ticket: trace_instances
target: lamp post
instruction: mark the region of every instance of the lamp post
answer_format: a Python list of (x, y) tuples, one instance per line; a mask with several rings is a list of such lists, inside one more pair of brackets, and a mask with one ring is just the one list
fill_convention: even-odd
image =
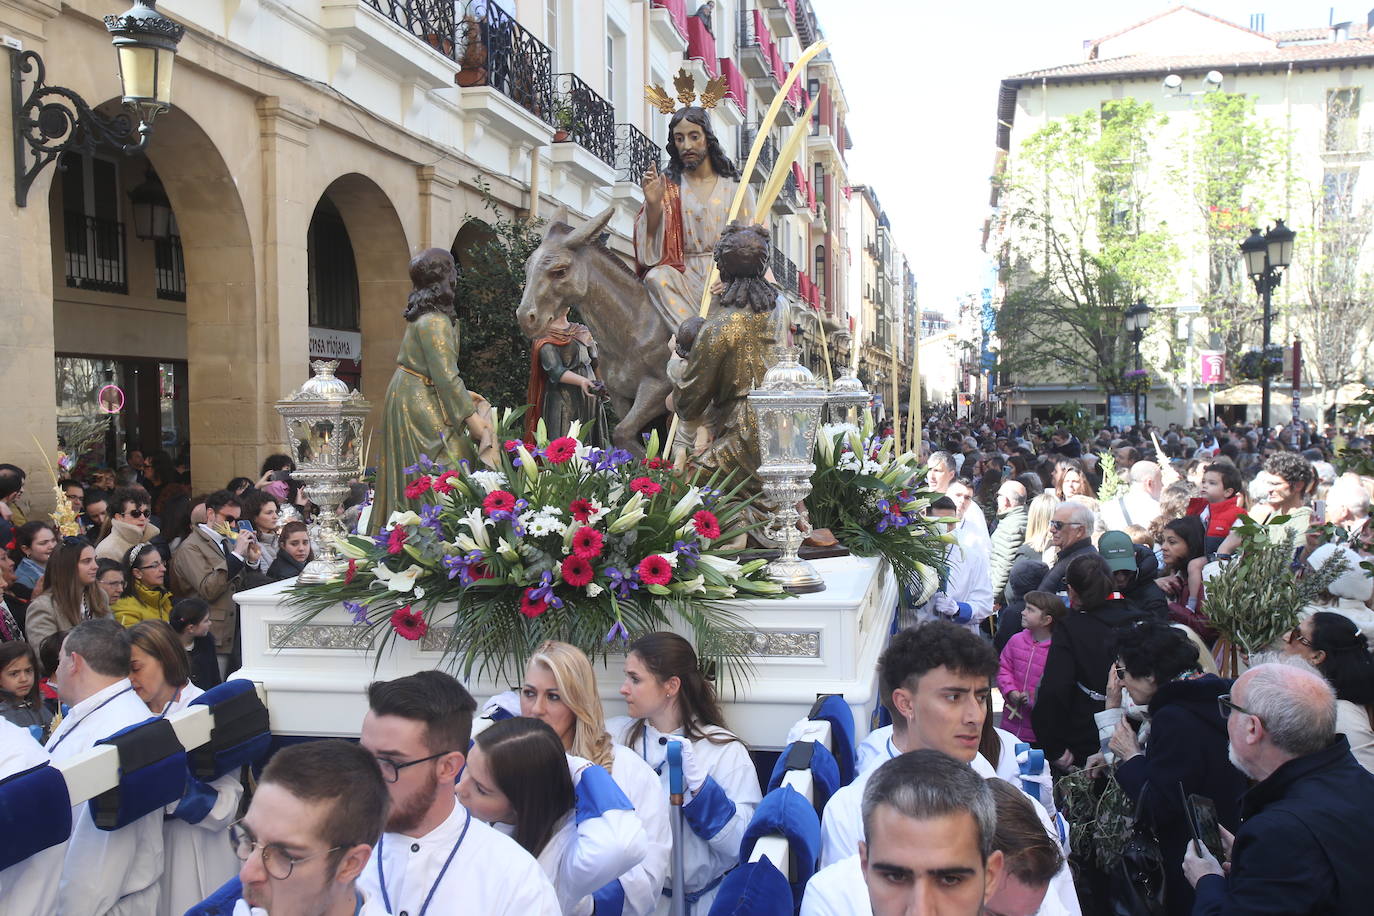
[[(1125, 312), (1124, 319), (1125, 330), (1130, 334), (1134, 349), (1134, 359), (1137, 376), (1134, 387), (1134, 411), (1135, 425), (1140, 428), (1142, 421), (1142, 396), (1143, 376), (1139, 375), (1142, 369), (1141, 343), (1145, 332), (1149, 328), (1152, 310), (1141, 298)], [(1148, 402), (1146, 400), (1146, 419)]]
[(1262, 378), (1261, 426), (1268, 430), (1270, 423), (1270, 378), (1269, 349), (1271, 342), (1272, 292), (1280, 285), (1283, 271), (1290, 265), (1296, 232), (1285, 226), (1283, 219), (1278, 219), (1263, 235), (1257, 227), (1252, 228), (1252, 233), (1240, 246), (1246, 269), (1262, 299), (1263, 310), (1262, 325)]
[[(184, 33), (184, 26), (157, 13), (155, 0), (134, 0), (130, 9), (123, 14), (106, 16), (104, 21), (118, 56), (123, 103), (128, 110), (112, 118), (96, 113), (80, 95), (65, 87), (47, 84), (44, 60), (37, 52), (11, 49), (11, 76), (16, 205), (26, 207), (28, 190), (39, 173), (65, 151), (91, 155), (103, 147), (111, 147), (128, 155), (143, 151), (149, 143), (154, 117), (171, 108), (172, 72), (177, 46)], [(25, 74), (33, 73), (31, 89), (26, 97), (23, 90)], [(138, 142), (127, 142), (136, 130)]]

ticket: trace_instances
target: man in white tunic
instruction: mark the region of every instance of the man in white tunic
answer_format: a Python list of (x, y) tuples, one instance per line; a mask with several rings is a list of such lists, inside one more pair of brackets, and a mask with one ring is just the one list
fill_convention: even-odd
[(275, 753), (265, 768), (247, 814), (231, 829), (231, 841), (242, 864), (239, 872), (243, 896), (235, 904), (233, 916), (391, 916), (376, 895), (359, 886), (358, 879), (371, 856), (374, 840), (383, 833), (390, 801), (375, 760), (357, 744), (332, 738), (289, 746)]
[[(701, 107), (685, 107), (673, 113), (669, 126), (669, 165), (664, 173), (653, 167), (643, 177), (644, 204), (636, 220), (634, 239), (637, 266), (652, 302), (674, 329), (685, 319), (698, 314), (703, 293), (714, 262), (714, 250), (728, 221), (728, 212), (739, 185), (737, 168), (726, 156), (712, 128), (707, 108), (715, 105), (709, 87), (702, 94)], [(739, 218), (749, 219), (756, 202), (747, 188)]]
[[(938, 591), (924, 604), (911, 610), (917, 621), (936, 619), (950, 620), (976, 632), (982, 620), (992, 614), (993, 604), (989, 567), (989, 543), (985, 534), (981, 539), (956, 526), (952, 531), (957, 542), (946, 548), (947, 573), (941, 578)], [(953, 500), (947, 495), (938, 498), (930, 506), (930, 515), (939, 518), (955, 518), (957, 511)]]
[(385, 831), (359, 883), (398, 916), (434, 916), (464, 913), (519, 916), (558, 916), (560, 911), (554, 889), (535, 859), (512, 839), (473, 816), (455, 800), (454, 785), (464, 766), (476, 703), (464, 687), (446, 672), (428, 670), (387, 682), (375, 682), (368, 687), (369, 708), (361, 729), (361, 746), (376, 759), (393, 802)]
[[(4, 902), (5, 912), (32, 914), (47, 914), (55, 912), (58, 888), (62, 872), (66, 846), (64, 841), (0, 871), (0, 901)], [(0, 781), (49, 763), (49, 757), (43, 747), (35, 741), (29, 731), (4, 719), (0, 719)]]
[[(97, 829), (86, 802), (73, 809), (73, 831), (68, 844), (58, 896), (58, 915), (103, 916), (110, 913), (143, 916), (157, 911), (163, 859), (163, 814), (161, 808), (116, 831)], [(135, 692), (128, 678), (131, 647), (127, 631), (110, 617), (83, 621), (68, 634), (63, 643), (56, 678), (60, 699), (71, 707), (45, 746), (54, 763), (81, 755), (111, 734), (151, 718), (148, 708)]]

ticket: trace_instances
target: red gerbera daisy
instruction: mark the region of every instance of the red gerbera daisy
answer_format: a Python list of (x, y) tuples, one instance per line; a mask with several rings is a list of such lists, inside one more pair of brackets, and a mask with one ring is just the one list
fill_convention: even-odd
[(662, 491), (662, 487), (648, 477), (637, 477), (632, 480), (630, 484), (630, 490), (641, 493), (647, 497), (651, 497)]
[(580, 528), (573, 534), (572, 545), (574, 555), (585, 560), (590, 560), (600, 556), (604, 545), (604, 539), (602, 533), (590, 528)]
[(486, 496), (483, 502), (483, 507), (488, 515), (498, 511), (508, 512), (514, 509), (516, 502), (515, 497), (507, 491), (501, 490), (494, 490)]
[(585, 522), (589, 519), (593, 511), (593, 506), (591, 500), (584, 498), (579, 498), (572, 501), (569, 507), (569, 511), (571, 515), (576, 521)]
[(665, 465), (662, 459), (655, 457), (656, 458), (647, 459), (643, 461), (644, 466), (650, 469), (663, 469)]
[(417, 499), (430, 490), (433, 482), (432, 478), (428, 475), (422, 475), (408, 484), (405, 489), (405, 494), (408, 499)]
[(657, 554), (652, 554), (645, 557), (638, 565), (637, 570), (641, 580), (646, 584), (653, 585), (665, 585), (672, 580), (672, 567), (666, 558)]
[(428, 625), (422, 615), (412, 610), (409, 604), (396, 610), (391, 617), (391, 625), (398, 635), (412, 641), (420, 639), (427, 633)]
[(407, 534), (404, 528), (398, 526), (391, 529), (388, 538), (387, 550), (389, 555), (396, 555), (401, 553), (407, 538)]
[(357, 570), (357, 564), (355, 559), (349, 559), (347, 562), (347, 569), (344, 578), (345, 584), (351, 583), (356, 576)]
[(450, 470), (445, 472), (435, 479), (432, 485), (434, 491), (441, 494), (446, 494), (452, 491), (453, 487), (451, 481), (460, 476), (458, 472)]
[(493, 578), (493, 574), (488, 566), (485, 562), (476, 562), (468, 567), (468, 572), (469, 576), (473, 581)]
[(523, 443), (521, 439), (513, 439), (504, 441), (504, 449), (509, 453), (515, 452)]
[(718, 520), (714, 514), (706, 510), (700, 510), (694, 514), (692, 518), (695, 531), (700, 536), (708, 540), (720, 537), (721, 531)]
[(594, 571), (588, 560), (576, 555), (567, 556), (562, 562), (561, 569), (563, 580), (570, 586), (579, 587), (589, 584), (594, 579)]
[(545, 457), (552, 464), (563, 464), (575, 455), (577, 447), (577, 440), (566, 436), (552, 440), (545, 451)]
[(548, 604), (541, 598), (531, 598), (534, 588), (527, 588), (522, 595), (520, 609), (520, 613), (530, 619), (536, 618), (544, 613), (548, 608)]

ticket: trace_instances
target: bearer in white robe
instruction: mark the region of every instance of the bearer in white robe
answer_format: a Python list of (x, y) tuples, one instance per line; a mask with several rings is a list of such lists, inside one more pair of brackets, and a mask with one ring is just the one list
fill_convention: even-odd
[(368, 686), (369, 708), (361, 729), (360, 745), (378, 760), (392, 801), (386, 828), (358, 883), (393, 913), (415, 916), (482, 912), (491, 916), (558, 916), (560, 909), (553, 887), (535, 859), (514, 840), (475, 817), (456, 801), (454, 785), (465, 763), (475, 702), (455, 677), (432, 670)]
[[(63, 842), (35, 854), (26, 859), (0, 871), (0, 897), (5, 911), (42, 916), (55, 912), (58, 888), (67, 844)], [(28, 730), (0, 718), (0, 781), (50, 762), (49, 756)]]
[[(159, 881), (163, 867), (163, 813), (161, 808), (116, 831), (98, 830), (85, 802), (73, 808), (73, 832), (68, 845), (58, 896), (58, 916), (147, 916), (158, 911)], [(111, 618), (99, 618), (82, 622), (64, 640), (56, 679), (60, 698), (71, 707), (45, 746), (54, 762), (70, 759), (91, 749), (98, 740), (150, 718), (150, 712), (129, 681), (130, 643), (126, 630)]]

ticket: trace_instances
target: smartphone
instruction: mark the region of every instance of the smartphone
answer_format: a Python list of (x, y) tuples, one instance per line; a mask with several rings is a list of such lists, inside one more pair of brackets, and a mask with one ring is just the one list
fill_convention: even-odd
[(246, 532), (250, 534), (254, 533), (254, 527), (252, 521), (240, 520), (235, 523), (236, 529), (242, 532)]
[[(1214, 804), (1210, 798), (1194, 794), (1184, 795), (1185, 811), (1194, 840), (1206, 847), (1219, 862), (1226, 861)], [(1182, 784), (1179, 793), (1183, 793)]]

